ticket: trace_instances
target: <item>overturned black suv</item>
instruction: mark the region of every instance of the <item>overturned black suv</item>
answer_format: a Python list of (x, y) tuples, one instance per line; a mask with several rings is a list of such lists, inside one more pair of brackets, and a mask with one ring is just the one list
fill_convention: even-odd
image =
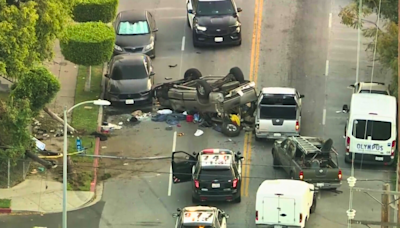
[(240, 68), (234, 67), (230, 69), (228, 74), (224, 76), (203, 76), (199, 70), (194, 68), (188, 69), (185, 73), (183, 79), (156, 85), (153, 89), (153, 95), (160, 105), (178, 111), (197, 111), (203, 113), (228, 113), (239, 107), (257, 101), (257, 93), (255, 87), (255, 83), (244, 79), (244, 75)]

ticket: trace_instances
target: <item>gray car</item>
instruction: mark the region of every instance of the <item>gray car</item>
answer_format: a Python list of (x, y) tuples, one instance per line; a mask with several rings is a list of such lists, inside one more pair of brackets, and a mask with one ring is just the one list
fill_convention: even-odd
[(237, 67), (232, 67), (226, 76), (202, 76), (201, 72), (194, 68), (188, 69), (185, 73), (183, 79), (158, 85), (153, 88), (154, 96), (160, 104), (162, 106), (171, 108), (177, 111), (196, 111), (204, 113), (218, 113), (231, 112), (232, 110), (257, 100), (257, 93), (255, 87), (255, 83), (245, 80), (241, 69)]
[(105, 98), (114, 104), (121, 103), (129, 105), (137, 104), (142, 105), (151, 105), (153, 100), (151, 91), (154, 81), (154, 74), (152, 64), (150, 57), (144, 54), (124, 54), (113, 57), (109, 65), (107, 73), (105, 75), (106, 79), (105, 88)]

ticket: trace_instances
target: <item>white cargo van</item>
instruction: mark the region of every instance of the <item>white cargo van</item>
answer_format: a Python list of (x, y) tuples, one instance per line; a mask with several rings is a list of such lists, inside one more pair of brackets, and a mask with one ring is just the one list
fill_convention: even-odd
[(372, 164), (391, 165), (394, 161), (396, 142), (396, 121), (397, 115), (396, 106), (397, 106), (395, 97), (391, 96), (376, 94), (353, 94), (351, 100), (350, 108), (344, 104), (342, 112), (349, 113), (349, 118), (344, 130), (346, 151), (345, 156), (345, 162), (349, 163), (352, 159), (352, 153), (354, 153), (354, 162), (366, 164)]
[(256, 217), (255, 221), (257, 228), (304, 228), (307, 221), (311, 213), (315, 211), (317, 203), (317, 195), (313, 185), (303, 181), (297, 180), (280, 179), (276, 180), (266, 180), (259, 186), (256, 197)]

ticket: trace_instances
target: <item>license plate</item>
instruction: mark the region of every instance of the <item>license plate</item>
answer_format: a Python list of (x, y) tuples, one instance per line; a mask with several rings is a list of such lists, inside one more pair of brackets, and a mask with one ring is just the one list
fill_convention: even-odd
[(132, 99), (128, 100), (126, 100), (125, 103), (128, 104), (134, 104), (134, 100)]
[(323, 187), (324, 185), (324, 183), (317, 183), (317, 187)]
[(212, 188), (220, 188), (220, 183), (212, 183)]
[(282, 135), (279, 133), (274, 133), (273, 135), (277, 137), (280, 137)]
[(375, 160), (379, 161), (383, 161), (383, 157), (375, 157)]
[(215, 42), (223, 42), (223, 37), (215, 37)]

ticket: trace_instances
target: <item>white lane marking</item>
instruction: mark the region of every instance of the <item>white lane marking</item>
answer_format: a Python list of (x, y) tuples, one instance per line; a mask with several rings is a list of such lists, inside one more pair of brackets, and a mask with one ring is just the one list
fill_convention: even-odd
[(185, 47), (185, 36), (182, 37), (181, 51), (184, 51)]
[[(169, 182), (168, 189), (168, 196), (171, 196), (172, 186), (172, 177), (173, 179), (172, 170), (172, 164), (170, 164)], [(173, 140), (172, 151), (173, 153), (176, 149), (176, 147), (177, 133), (175, 130), (173, 137)]]
[(332, 26), (332, 13), (329, 13), (329, 28), (333, 27)]
[(323, 125), (325, 125), (326, 119), (326, 110), (324, 107), (323, 111), (322, 124)]
[(328, 76), (329, 72), (329, 60), (326, 60), (326, 65), (325, 72), (325, 76)]

